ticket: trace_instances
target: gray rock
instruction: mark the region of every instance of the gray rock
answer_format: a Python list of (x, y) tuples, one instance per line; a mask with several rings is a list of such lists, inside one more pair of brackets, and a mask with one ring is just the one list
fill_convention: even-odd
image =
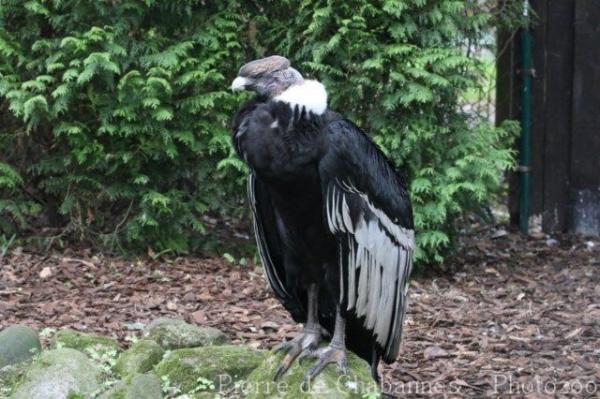
[(118, 383), (108, 391), (101, 395), (99, 399), (163, 399), (161, 383), (160, 379), (156, 375), (149, 373), (151, 374), (138, 374), (131, 376), (125, 380)]
[(343, 399), (356, 398), (379, 397), (380, 391), (378, 385), (371, 376), (370, 367), (366, 362), (349, 351), (347, 355), (349, 375), (345, 376), (339, 373), (336, 365), (330, 364), (313, 380), (309, 387), (302, 387), (303, 378), (308, 369), (314, 365), (314, 361), (307, 361), (301, 364), (296, 360), (291, 367), (277, 382), (273, 381), (276, 369), (283, 358), (283, 354), (270, 354), (260, 366), (255, 369), (241, 385), (243, 396), (249, 399), (274, 399), (321, 398)]
[(31, 328), (23, 325), (13, 325), (0, 332), (0, 368), (9, 365), (18, 363), (26, 360), (30, 360), (34, 355), (40, 352), (41, 346), (37, 332)]
[(115, 355), (119, 348), (117, 340), (107, 337), (99, 336), (82, 333), (74, 330), (65, 329), (57, 332), (54, 337), (52, 342), (53, 348), (71, 348), (86, 353), (90, 351), (94, 351), (101, 354), (112, 353)]
[(159, 344), (151, 340), (140, 340), (134, 344), (120, 355), (114, 367), (114, 371), (123, 377), (131, 374), (140, 373), (145, 373), (151, 370), (163, 357), (164, 351)]
[(70, 348), (62, 348), (44, 352), (34, 361), (21, 382), (13, 397), (15, 399), (62, 399), (76, 397), (76, 395), (83, 397), (88, 397), (100, 387), (99, 381), (101, 376), (101, 371), (85, 354)]
[(261, 364), (265, 356), (265, 352), (258, 351), (242, 346), (225, 345), (223, 346), (210, 346), (175, 350), (166, 354), (162, 361), (155, 367), (154, 371), (160, 378), (164, 378), (173, 387), (180, 389), (182, 393), (199, 393), (218, 390), (222, 388), (231, 388), (235, 382), (245, 378), (257, 367)]
[(221, 331), (215, 328), (209, 327), (200, 327), (189, 324), (180, 319), (162, 318), (158, 318), (145, 328), (144, 332), (144, 336), (155, 341), (165, 349), (191, 348), (202, 346), (227, 344), (228, 340), (227, 336)]

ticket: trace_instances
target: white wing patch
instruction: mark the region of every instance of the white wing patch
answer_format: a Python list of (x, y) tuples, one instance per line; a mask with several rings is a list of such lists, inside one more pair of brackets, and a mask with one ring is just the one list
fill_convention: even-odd
[[(364, 318), (364, 327), (372, 331), (376, 337), (376, 341), (385, 349), (385, 357), (394, 359), (398, 353), (404, 316), (406, 309), (408, 280), (412, 267), (412, 257), (414, 249), (414, 231), (403, 227), (392, 221), (384, 212), (373, 205), (368, 196), (347, 183), (338, 181), (337, 184), (329, 184), (326, 205), (328, 226), (333, 234), (341, 233), (346, 235), (348, 250), (347, 259), (340, 259), (340, 266), (346, 261), (346, 270), (341, 270), (340, 302), (346, 299), (348, 312), (354, 310), (356, 316)], [(359, 200), (362, 210), (352, 213), (349, 204), (350, 199)], [(344, 278), (348, 281), (344, 287)]]

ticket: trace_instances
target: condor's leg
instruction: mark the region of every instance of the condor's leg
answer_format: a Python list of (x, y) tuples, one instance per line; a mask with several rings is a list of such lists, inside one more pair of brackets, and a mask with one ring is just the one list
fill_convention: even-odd
[(275, 352), (286, 352), (286, 355), (278, 367), (274, 377), (275, 380), (279, 379), (289, 368), (294, 360), (302, 353), (307, 354), (316, 350), (320, 341), (321, 335), (321, 327), (318, 320), (317, 306), (318, 304), (318, 288), (317, 284), (310, 284), (307, 293), (308, 300), (307, 307), (307, 320), (302, 333), (290, 341), (284, 342), (278, 345), (274, 349)]
[(347, 374), (348, 370), (346, 353), (345, 336), (345, 319), (341, 313), (338, 305), (336, 311), (336, 316), (334, 333), (329, 345), (309, 354), (303, 355), (301, 361), (307, 358), (316, 358), (317, 360), (313, 367), (312, 367), (305, 373), (303, 384), (307, 384), (323, 370), (329, 363), (336, 363), (339, 369), (342, 374)]

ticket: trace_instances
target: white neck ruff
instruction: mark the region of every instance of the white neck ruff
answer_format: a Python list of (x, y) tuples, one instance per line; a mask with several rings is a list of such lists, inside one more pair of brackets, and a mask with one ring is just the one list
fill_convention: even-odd
[(301, 83), (290, 87), (285, 91), (273, 99), (276, 101), (280, 101), (288, 103), (293, 107), (297, 105), (301, 108), (305, 107), (307, 111), (310, 111), (318, 115), (323, 114), (327, 108), (327, 93), (323, 84), (315, 80), (306, 80)]

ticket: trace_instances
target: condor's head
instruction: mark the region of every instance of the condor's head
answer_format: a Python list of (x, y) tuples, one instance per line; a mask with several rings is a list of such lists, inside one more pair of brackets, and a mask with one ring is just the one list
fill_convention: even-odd
[(231, 86), (232, 90), (250, 90), (269, 99), (279, 95), (292, 86), (297, 84), (301, 84), (304, 80), (301, 74), (295, 69), (290, 66), (290, 61), (284, 57), (276, 55), (252, 61), (242, 66), (239, 71), (238, 75), (233, 82)]
[(324, 86), (316, 80), (305, 80), (297, 70), (291, 67), (290, 62), (287, 58), (276, 55), (252, 61), (242, 66), (239, 71), (238, 75), (232, 83), (231, 90), (250, 90), (267, 99), (286, 102), (293, 106), (306, 107), (307, 110), (317, 114), (322, 114), (327, 106), (327, 94)]

